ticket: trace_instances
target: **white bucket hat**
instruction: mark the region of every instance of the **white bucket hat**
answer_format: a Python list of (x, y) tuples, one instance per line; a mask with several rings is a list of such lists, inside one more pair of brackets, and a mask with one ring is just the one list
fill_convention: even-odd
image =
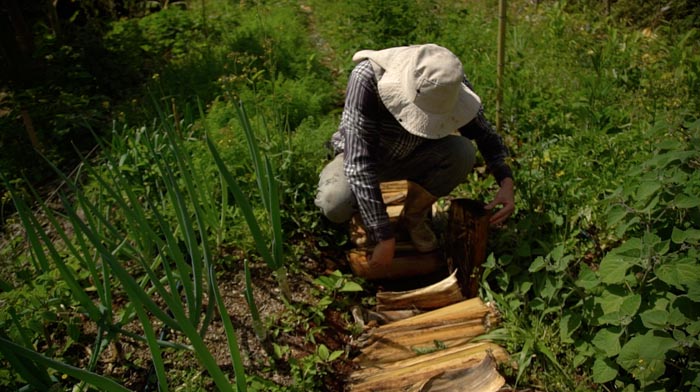
[(476, 117), (481, 106), (480, 98), (463, 83), (464, 71), (460, 61), (449, 49), (433, 44), (420, 45), (391, 48), (377, 51), (371, 50), (363, 50), (354, 54), (353, 61), (357, 63), (369, 58), (378, 81), (378, 92), (385, 106), (409, 133), (429, 139), (437, 139), (447, 136)]

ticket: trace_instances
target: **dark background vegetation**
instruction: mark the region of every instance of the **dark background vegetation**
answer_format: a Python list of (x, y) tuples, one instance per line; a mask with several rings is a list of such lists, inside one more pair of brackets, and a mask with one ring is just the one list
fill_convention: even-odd
[[(186, 1), (102, 0), (81, 1), (63, 0), (2, 0), (0, 7), (0, 38), (2, 45), (0, 56), (0, 149), (0, 172), (12, 179), (25, 178), (38, 184), (53, 177), (37, 151), (55, 161), (70, 165), (78, 162), (74, 150), (87, 151), (96, 145), (91, 132), (103, 134), (112, 128), (112, 122), (143, 121), (152, 116), (148, 95), (149, 79), (163, 69), (169, 61), (196, 47), (197, 43), (216, 36), (218, 32), (207, 28), (204, 22), (196, 23), (176, 18), (164, 18), (164, 23), (149, 26), (126, 22), (122, 34), (115, 34), (110, 22), (125, 19), (137, 19), (148, 14), (175, 8), (186, 8)], [(627, 0), (613, 1), (573, 0), (565, 3), (567, 9), (595, 14), (610, 14), (619, 25), (654, 28), (665, 23), (680, 32), (700, 25), (700, 7), (692, 0), (670, 1), (647, 1)], [(399, 3), (369, 1), (360, 11), (365, 14), (357, 19), (368, 21), (362, 28), (366, 42), (358, 42), (367, 47), (393, 46), (412, 42), (424, 32), (434, 29), (429, 18), (410, 13), (419, 8)], [(215, 85), (216, 73), (197, 72), (196, 67), (219, 68), (219, 74), (223, 69), (222, 59), (205, 58), (192, 65), (193, 80), (181, 81), (176, 91), (165, 92), (177, 105), (184, 106), (193, 103), (196, 97), (206, 103), (219, 93)], [(419, 25), (404, 22), (408, 20), (418, 21)], [(197, 78), (197, 74), (207, 75), (207, 79)]]

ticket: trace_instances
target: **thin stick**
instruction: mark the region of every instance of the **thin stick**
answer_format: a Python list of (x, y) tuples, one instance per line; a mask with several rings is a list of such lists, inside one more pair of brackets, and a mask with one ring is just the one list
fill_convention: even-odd
[(497, 75), (497, 80), (496, 117), (496, 128), (497, 132), (501, 132), (503, 127), (502, 115), (503, 107), (502, 108), (503, 100), (503, 83), (505, 54), (505, 37), (506, 15), (506, 0), (499, 0), (499, 32), (498, 36)]

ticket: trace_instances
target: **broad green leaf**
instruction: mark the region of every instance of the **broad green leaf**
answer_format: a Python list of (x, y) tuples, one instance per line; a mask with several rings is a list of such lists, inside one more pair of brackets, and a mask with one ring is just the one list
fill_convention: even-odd
[(529, 272), (536, 272), (544, 268), (546, 264), (544, 259), (542, 256), (538, 256), (531, 264), (529, 268), (528, 269)]
[(603, 352), (609, 357), (613, 357), (619, 354), (621, 348), (620, 341), (620, 336), (623, 330), (619, 327), (608, 327), (598, 331), (592, 340), (593, 345)]
[(615, 235), (618, 237), (623, 237), (629, 228), (632, 227), (641, 221), (639, 217), (638, 216), (634, 216), (634, 217), (624, 222), (624, 224), (620, 224), (615, 230)]
[(344, 351), (341, 350), (337, 350), (332, 352), (328, 360), (329, 362), (337, 359), (342, 355), (344, 354)]
[(543, 281), (543, 284), (539, 291), (540, 291), (540, 296), (546, 299), (551, 299), (555, 298), (558, 294), (563, 285), (564, 280), (558, 279), (552, 275), (547, 275)]
[(697, 336), (700, 332), (700, 320), (697, 320), (692, 322), (687, 326), (686, 330), (689, 334), (693, 336)]
[(529, 292), (533, 285), (532, 282), (528, 281), (523, 281), (519, 283), (519, 288), (518, 293), (523, 294), (525, 294)]
[(642, 239), (637, 237), (629, 239), (622, 244), (610, 252), (613, 253), (628, 256), (635, 258), (641, 257), (642, 251), (644, 245)]
[(608, 313), (617, 312), (620, 308), (627, 295), (626, 293), (618, 290), (606, 290), (598, 297), (596, 297), (596, 303), (600, 305), (604, 313)]
[(685, 242), (697, 243), (700, 239), (700, 230), (696, 229), (689, 229), (684, 231), (674, 226), (672, 233), (671, 238), (673, 242), (677, 244), (681, 244)]
[(661, 182), (657, 181), (645, 181), (640, 184), (637, 190), (636, 199), (642, 201), (647, 199), (658, 191), (661, 187)]
[(576, 368), (581, 365), (589, 359), (595, 355), (595, 350), (593, 346), (588, 342), (582, 339), (575, 341), (574, 345), (577, 353), (574, 359), (573, 363)]
[(558, 260), (562, 258), (564, 254), (564, 245), (560, 244), (553, 249), (552, 250), (549, 255), (552, 260), (554, 261)]
[(615, 379), (618, 373), (618, 367), (616, 363), (612, 360), (608, 358), (597, 358), (593, 365), (592, 369), (593, 377), (593, 381), (600, 384), (605, 383), (611, 381)]
[(677, 347), (677, 345), (674, 339), (666, 337), (656, 336), (649, 332), (647, 334), (634, 336), (623, 346), (617, 359), (617, 363), (633, 375), (637, 379), (645, 383), (653, 381), (657, 379), (665, 373), (665, 366), (664, 362), (667, 352)]
[(635, 294), (629, 296), (625, 298), (620, 307), (620, 312), (623, 317), (629, 317), (631, 318), (636, 315), (639, 308), (641, 304), (642, 298), (640, 294)]
[(339, 291), (342, 292), (359, 292), (363, 291), (363, 289), (358, 283), (354, 282), (346, 282), (343, 286)]
[(323, 344), (321, 344), (318, 348), (317, 352), (320, 359), (324, 361), (326, 361), (328, 360), (330, 356), (330, 352), (328, 348)]
[(696, 302), (692, 300), (687, 296), (683, 295), (684, 296), (678, 296), (673, 302), (671, 306), (671, 312), (677, 311), (681, 313), (683, 316), (689, 320), (700, 320), (700, 303)]
[(591, 290), (592, 289), (600, 284), (600, 282), (594, 271), (587, 265), (582, 265), (579, 272), (578, 278), (575, 282), (576, 286), (583, 288), (587, 290)]
[(660, 150), (669, 150), (673, 151), (682, 150), (684, 149), (684, 143), (681, 142), (677, 140), (671, 139), (667, 139), (657, 144), (656, 147)]
[(560, 340), (565, 343), (573, 343), (572, 335), (581, 325), (581, 318), (580, 314), (576, 313), (567, 313), (569, 314), (564, 314), (560, 320), (560, 330), (559, 328), (560, 336)]
[(700, 197), (686, 194), (682, 193), (682, 194), (677, 195), (674, 201), (675, 206), (679, 208), (688, 209), (694, 208), (700, 206)]
[(670, 240), (666, 240), (664, 241), (660, 241), (656, 243), (653, 245), (654, 255), (657, 256), (662, 256), (667, 254), (670, 249)]
[(656, 309), (652, 309), (641, 313), (640, 317), (644, 326), (650, 329), (662, 329), (666, 326), (668, 322), (669, 314), (666, 310)]
[(690, 300), (700, 303), (700, 282), (694, 282), (689, 284), (688, 285), (688, 290), (686, 294)]
[(659, 265), (655, 270), (656, 276), (661, 280), (666, 283), (677, 288), (681, 289), (688, 285), (695, 284), (700, 281), (700, 263), (689, 258), (685, 259), (678, 260)]
[(611, 208), (607, 215), (607, 223), (608, 227), (614, 227), (620, 222), (628, 215), (629, 211), (627, 207), (619, 205), (616, 205)]
[(638, 211), (644, 214), (650, 214), (658, 206), (660, 198), (661, 197), (657, 194), (646, 205), (643, 209), (642, 209)]
[(560, 273), (565, 271), (569, 268), (569, 263), (573, 260), (573, 256), (571, 255), (567, 255), (553, 260), (553, 267), (552, 271)]
[(688, 320), (684, 313), (677, 307), (671, 307), (670, 312), (669, 310), (668, 322), (670, 325), (677, 326), (681, 326), (687, 323)]
[(599, 274), (602, 282), (609, 284), (616, 284), (624, 282), (628, 269), (634, 265), (634, 263), (629, 261), (629, 257), (628, 257), (611, 252), (606, 255), (601, 262), (599, 270)]
[(577, 353), (574, 357), (573, 361), (573, 365), (574, 367), (578, 367), (585, 363), (588, 359), (589, 357), (586, 355), (582, 353)]

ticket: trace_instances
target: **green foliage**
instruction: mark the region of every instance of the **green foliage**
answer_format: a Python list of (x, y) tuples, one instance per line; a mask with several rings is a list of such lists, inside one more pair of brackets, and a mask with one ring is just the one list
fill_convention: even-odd
[[(508, 128), (519, 131), (513, 157), (518, 175), (518, 214), (511, 227), (500, 233), (493, 244), (494, 253), (486, 273), (487, 293), (500, 305), (506, 319), (505, 330), (496, 336), (509, 343), (518, 363), (517, 383), (558, 385), (567, 390), (690, 390), (697, 385), (697, 364), (693, 359), (699, 348), (695, 326), (697, 321), (698, 227), (698, 126), (693, 111), (698, 99), (685, 86), (696, 83), (697, 48), (686, 40), (697, 33), (693, 30), (680, 33), (676, 41), (667, 29), (664, 34), (620, 30), (611, 24), (587, 22), (555, 5), (548, 5), (527, 16), (535, 23), (514, 25), (512, 41), (515, 62), (509, 82), (513, 90), (506, 97), (514, 115)], [(543, 36), (548, 45), (528, 45), (525, 36)], [(487, 195), (485, 189), (472, 186), (474, 192)]]

